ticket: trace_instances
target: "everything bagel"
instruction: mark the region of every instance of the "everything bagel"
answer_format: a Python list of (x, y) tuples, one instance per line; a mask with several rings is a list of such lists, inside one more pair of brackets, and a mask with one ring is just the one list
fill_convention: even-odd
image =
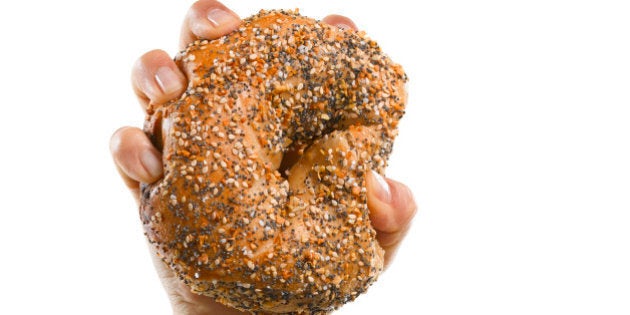
[(189, 85), (182, 97), (166, 104), (149, 106), (144, 130), (163, 153), (164, 175), (158, 182), (142, 185), (140, 216), (149, 241), (163, 260), (194, 292), (212, 297), (229, 306), (254, 313), (326, 313), (355, 298), (374, 282), (383, 268), (383, 251), (376, 241), (376, 233), (370, 224), (364, 177), (371, 169), (383, 174), (397, 131), (397, 123), (404, 113), (406, 76), (401, 67), (390, 60), (375, 43), (361, 33), (341, 29), (301, 16), (296, 11), (261, 11), (245, 21), (240, 29), (217, 40), (197, 40), (177, 56), (176, 61), (188, 77)]

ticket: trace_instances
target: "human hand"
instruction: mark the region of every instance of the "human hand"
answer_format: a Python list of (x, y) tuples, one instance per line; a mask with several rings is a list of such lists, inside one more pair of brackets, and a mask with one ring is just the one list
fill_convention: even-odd
[[(379, 243), (385, 250), (385, 266), (390, 263), (397, 248), (405, 234), (416, 209), (411, 192), (405, 185), (392, 180), (385, 179), (373, 171), (368, 177), (368, 205), (373, 226), (376, 230)], [(162, 156), (141, 129), (130, 127), (123, 127), (114, 133), (110, 146), (115, 163), (124, 181), (138, 202), (140, 182), (151, 183), (162, 177)], [(153, 50), (141, 56), (133, 68), (132, 81), (134, 90), (140, 101), (141, 105), (145, 110), (149, 103), (160, 104), (177, 97), (183, 93), (187, 85), (187, 78), (168, 54), (160, 50)], [(217, 1), (211, 0), (200, 0), (192, 6), (184, 21), (180, 43), (182, 50), (189, 43), (199, 38), (214, 39), (226, 34), (238, 28), (241, 22), (237, 15)], [(183, 284), (152, 251), (154, 263), (164, 287), (170, 298), (174, 314), (243, 314), (236, 310), (228, 308), (210, 298), (191, 293), (189, 288)], [(350, 19), (335, 14), (322, 19), (327, 23), (348, 29), (357, 29)]]

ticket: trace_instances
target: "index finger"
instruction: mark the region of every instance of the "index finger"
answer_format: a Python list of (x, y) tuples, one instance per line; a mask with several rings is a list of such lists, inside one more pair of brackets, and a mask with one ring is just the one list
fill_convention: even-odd
[(238, 28), (242, 21), (239, 16), (220, 2), (215, 0), (199, 0), (191, 6), (183, 22), (180, 40), (180, 48), (183, 49), (189, 44), (198, 39), (214, 39), (227, 34)]

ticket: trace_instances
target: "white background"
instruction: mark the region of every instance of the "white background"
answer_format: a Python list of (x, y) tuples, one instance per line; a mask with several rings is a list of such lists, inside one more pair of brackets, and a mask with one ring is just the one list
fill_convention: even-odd
[[(233, 1), (225, 2), (243, 17), (263, 8), (300, 8), (303, 14), (320, 18), (331, 12), (348, 15), (406, 69), (410, 77), (408, 113), (403, 123), (387, 175), (413, 187), (420, 210), (395, 263), (369, 291), (337, 314), (630, 314), (630, 12), (627, 1), (581, 0), (477, 1)], [(131, 65), (140, 54), (155, 47), (176, 53), (180, 22), (192, 1), (137, 0), (95, 1), (3, 1), (0, 5), (0, 198), (0, 314), (170, 314), (169, 304), (150, 263), (135, 204), (115, 172), (107, 147), (110, 134), (121, 125), (141, 126), (143, 115), (128, 84)]]

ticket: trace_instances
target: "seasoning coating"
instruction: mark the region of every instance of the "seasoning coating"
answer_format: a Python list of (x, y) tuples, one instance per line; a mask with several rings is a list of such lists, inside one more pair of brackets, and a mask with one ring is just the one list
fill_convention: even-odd
[(182, 97), (166, 104), (149, 106), (145, 130), (156, 146), (163, 151), (164, 177), (155, 183), (143, 185), (140, 214), (147, 237), (162, 259), (194, 292), (212, 297), (229, 306), (253, 313), (324, 314), (355, 298), (374, 282), (383, 268), (383, 251), (376, 241), (376, 233), (370, 224), (364, 177), (371, 168), (383, 174), (397, 131), (397, 125), (404, 112), (406, 74), (363, 34), (337, 28), (300, 15), (293, 11), (263, 11), (247, 19), (238, 31), (213, 41), (198, 40), (176, 57), (176, 61), (187, 74), (190, 84)]

